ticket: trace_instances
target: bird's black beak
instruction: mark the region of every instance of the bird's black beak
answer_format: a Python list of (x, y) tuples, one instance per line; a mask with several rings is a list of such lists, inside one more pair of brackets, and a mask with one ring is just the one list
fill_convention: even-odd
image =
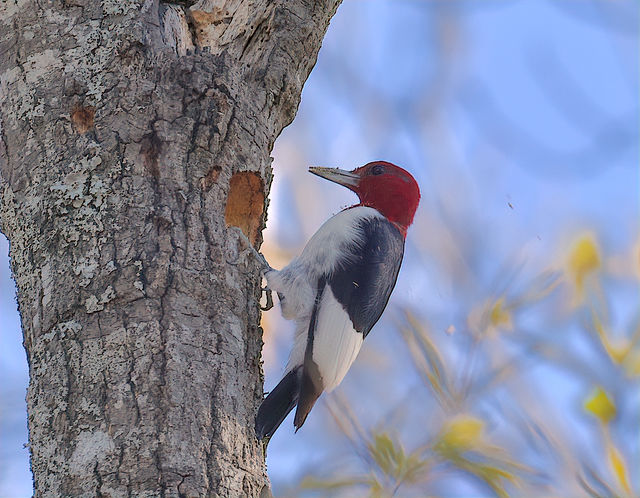
[(310, 167), (309, 172), (323, 178), (344, 186), (353, 190), (358, 186), (360, 180), (360, 176), (352, 172), (351, 172), (337, 168), (315, 167)]

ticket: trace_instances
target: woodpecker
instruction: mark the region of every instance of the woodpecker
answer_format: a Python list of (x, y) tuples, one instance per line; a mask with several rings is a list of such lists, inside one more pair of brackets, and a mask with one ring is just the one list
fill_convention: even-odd
[(389, 162), (376, 161), (350, 171), (333, 168), (310, 167), (311, 173), (346, 187), (358, 195), (360, 202), (343, 210), (325, 222), (309, 241), (301, 254), (282, 270), (275, 270), (267, 265), (264, 275), (269, 289), (278, 293), (283, 317), (296, 321), (294, 344), (282, 379), (263, 401), (258, 411), (255, 428), (258, 439), (270, 438), (292, 409), (297, 406), (294, 422), (296, 432), (304, 423), (310, 411), (323, 391), (329, 392), (339, 385), (354, 361), (366, 337), (383, 312), (395, 285), (402, 260), (407, 229), (411, 224), (420, 199), (419, 185), (407, 171)]

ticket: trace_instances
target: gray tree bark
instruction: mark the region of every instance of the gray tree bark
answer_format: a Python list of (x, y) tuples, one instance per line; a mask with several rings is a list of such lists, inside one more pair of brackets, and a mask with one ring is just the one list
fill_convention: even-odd
[(256, 496), (268, 485), (261, 446), (254, 436), (254, 416), (262, 395), (259, 314), (260, 279), (257, 266), (240, 237), (226, 226), (239, 226), (255, 246), (260, 244), (271, 177), (270, 154), (275, 138), (294, 117), (303, 84), (314, 64), (324, 34), (340, 0), (204, 0), (171, 4), (150, 0), (4, 0), (0, 4), (0, 227), (8, 239), (31, 378), (27, 396), (31, 458), (36, 496)]

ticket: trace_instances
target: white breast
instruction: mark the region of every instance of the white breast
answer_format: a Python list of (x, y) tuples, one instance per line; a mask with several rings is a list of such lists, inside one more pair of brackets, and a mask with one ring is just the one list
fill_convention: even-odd
[[(358, 243), (362, 240), (363, 234), (359, 227), (362, 220), (378, 217), (383, 217), (378, 211), (372, 208), (363, 206), (357, 206), (342, 211), (325, 222), (309, 241), (301, 254), (297, 259), (299, 263), (306, 267), (309, 274), (316, 278), (322, 275), (329, 275), (344, 252), (340, 250), (347, 245)], [(295, 259), (292, 264), (296, 263)]]

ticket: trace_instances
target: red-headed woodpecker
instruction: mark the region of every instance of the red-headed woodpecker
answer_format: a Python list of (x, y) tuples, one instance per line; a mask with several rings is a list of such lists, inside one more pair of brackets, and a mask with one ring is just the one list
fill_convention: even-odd
[(289, 412), (297, 405), (294, 423), (296, 431), (301, 427), (322, 391), (330, 392), (341, 382), (359, 352), (364, 339), (381, 316), (395, 284), (402, 260), (407, 229), (411, 224), (420, 199), (419, 187), (413, 177), (405, 170), (388, 162), (377, 161), (351, 171), (330, 168), (310, 168), (310, 172), (351, 189), (359, 196), (360, 203), (345, 209), (326, 221), (309, 241), (301, 254), (280, 272), (269, 268), (265, 273), (268, 288), (278, 293), (283, 317), (296, 321), (295, 341), (282, 380), (260, 405), (256, 420), (256, 432), (258, 439), (272, 436)]

